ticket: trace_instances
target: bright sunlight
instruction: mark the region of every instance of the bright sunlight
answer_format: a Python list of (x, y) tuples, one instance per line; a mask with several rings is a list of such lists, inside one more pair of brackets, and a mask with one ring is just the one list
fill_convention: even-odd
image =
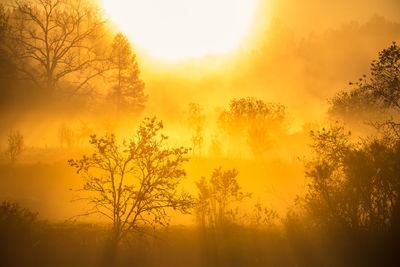
[(148, 0), (144, 1), (138, 0), (103, 0), (104, 7), (113, 22), (139, 46), (149, 52), (152, 57), (168, 60), (177, 60), (202, 57), (209, 55), (228, 53), (236, 49), (250, 27), (257, 0)]

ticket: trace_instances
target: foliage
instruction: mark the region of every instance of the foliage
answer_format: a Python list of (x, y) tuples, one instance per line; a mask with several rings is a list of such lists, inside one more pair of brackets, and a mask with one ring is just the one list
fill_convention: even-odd
[(381, 139), (366, 140), (355, 144), (349, 141), (349, 133), (346, 133), (343, 127), (334, 126), (330, 129), (319, 131), (312, 134), (313, 142), (314, 158), (306, 163), (306, 175), (310, 180), (308, 191), (304, 199), (306, 209), (320, 226), (336, 225), (356, 232), (360, 231), (386, 233), (396, 225), (400, 204), (399, 198), (400, 194), (400, 169), (398, 163), (400, 159), (400, 143), (393, 144)]
[(400, 113), (400, 48), (394, 41), (393, 44), (379, 53), (379, 58), (371, 63), (371, 71), (369, 79), (365, 74), (357, 83), (349, 83), (355, 87), (351, 91), (338, 93), (331, 101), (331, 106), (329, 112), (331, 116), (343, 118), (345, 121), (350, 119), (355, 120), (362, 118), (368, 118), (368, 122), (373, 124), (377, 129), (381, 130), (391, 138), (400, 139), (399, 129), (400, 125), (398, 121)]
[(205, 177), (202, 177), (200, 181), (196, 183), (198, 190), (198, 203), (196, 211), (199, 223), (203, 226), (218, 228), (230, 223), (229, 214), (233, 212), (231, 205), (235, 202), (239, 202), (246, 198), (250, 197), (251, 195), (247, 193), (243, 193), (237, 179), (238, 171), (235, 169), (224, 171), (223, 171), (221, 166), (213, 171), (213, 172), (208, 182)]
[(193, 201), (189, 194), (178, 192), (178, 186), (181, 180), (186, 174), (182, 166), (187, 160), (188, 149), (182, 147), (176, 148), (166, 148), (167, 137), (160, 133), (163, 127), (163, 123), (153, 118), (146, 118), (140, 125), (136, 135), (129, 140), (119, 144), (114, 135), (107, 135), (103, 137), (92, 136), (90, 142), (96, 151), (90, 156), (84, 156), (79, 160), (69, 160), (70, 165), (83, 175), (85, 180), (83, 190), (89, 193), (87, 199), (91, 209), (87, 214), (99, 214), (111, 220), (113, 224), (113, 238), (117, 242), (127, 235), (131, 230), (137, 230), (146, 225), (168, 225), (167, 209), (173, 209), (183, 213), (188, 213)]
[(110, 80), (113, 85), (108, 96), (117, 109), (121, 110), (137, 112), (143, 109), (148, 97), (144, 93), (145, 84), (139, 77), (140, 72), (135, 54), (133, 54), (131, 46), (128, 40), (122, 33), (118, 33), (114, 38), (111, 49), (111, 54), (109, 59), (111, 74)]
[(8, 147), (6, 151), (6, 154), (12, 164), (16, 162), (18, 158), (21, 154), (24, 148), (24, 142), (23, 137), (19, 131), (17, 130), (18, 131), (13, 131), (9, 133), (8, 138)]

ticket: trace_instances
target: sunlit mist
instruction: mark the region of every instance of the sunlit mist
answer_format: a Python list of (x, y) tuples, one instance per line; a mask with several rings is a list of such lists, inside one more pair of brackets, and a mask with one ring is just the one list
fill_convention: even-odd
[(55, 267), (83, 266), (88, 267), (161, 267), (400, 266), (399, 248), (400, 232), (400, 18), (400, 0), (126, 0), (0, 0), (0, 266)]
[(170, 60), (176, 60), (200, 57), (213, 54), (227, 53), (237, 48), (251, 25), (254, 11), (258, 0), (173, 0), (169, 1), (161, 0), (149, 0), (145, 1), (135, 0), (130, 1), (124, 0), (103, 0), (105, 9), (111, 20), (138, 45), (147, 50), (153, 57)]

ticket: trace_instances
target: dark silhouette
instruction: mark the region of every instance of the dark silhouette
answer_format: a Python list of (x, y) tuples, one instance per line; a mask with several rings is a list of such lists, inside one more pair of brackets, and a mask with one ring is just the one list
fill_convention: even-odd
[(53, 96), (56, 92), (62, 96), (70, 97), (80, 93), (91, 80), (106, 70), (105, 59), (102, 55), (103, 51), (95, 43), (101, 36), (104, 22), (96, 8), (83, 1), (49, 0), (36, 0), (32, 1), (15, 1), (14, 6), (10, 12), (7, 34), (7, 47), (11, 54), (18, 70), (24, 78), (28, 79), (35, 85), (38, 90), (42, 90), (43, 96)]
[(114, 38), (111, 48), (110, 63), (110, 69), (111, 71), (109, 80), (112, 85), (108, 96), (117, 111), (139, 112), (139, 111), (143, 110), (145, 102), (147, 101), (148, 96), (144, 94), (145, 83), (139, 78), (140, 71), (136, 60), (136, 56), (132, 51), (131, 45), (127, 39), (122, 33), (118, 33)]
[(83, 191), (88, 192), (87, 200), (91, 208), (87, 214), (99, 214), (112, 221), (112, 240), (118, 244), (130, 231), (138, 231), (142, 228), (149, 225), (168, 225), (167, 209), (173, 209), (187, 214), (193, 203), (191, 196), (177, 191), (180, 181), (186, 174), (182, 166), (187, 160), (188, 149), (182, 147), (178, 148), (167, 148), (166, 143), (167, 137), (159, 132), (163, 127), (162, 122), (155, 119), (146, 118), (140, 125), (135, 136), (119, 144), (114, 135), (107, 135), (103, 137), (92, 136), (90, 142), (96, 151), (90, 156), (85, 156), (79, 160), (69, 160), (71, 166), (77, 168), (78, 173), (82, 174), (85, 180)]
[(343, 91), (337, 94), (331, 101), (331, 106), (329, 112), (332, 117), (340, 118), (346, 121), (362, 120), (385, 134), (390, 138), (400, 139), (400, 125), (399, 121), (400, 111), (400, 48), (394, 41), (393, 44), (379, 53), (379, 58), (371, 63), (371, 71), (370, 76), (363, 75), (356, 83), (350, 83), (354, 87), (349, 91)]

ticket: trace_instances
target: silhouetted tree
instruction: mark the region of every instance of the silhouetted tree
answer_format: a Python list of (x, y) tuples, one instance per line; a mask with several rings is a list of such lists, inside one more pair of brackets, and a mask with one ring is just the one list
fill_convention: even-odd
[(167, 209), (173, 209), (187, 214), (193, 203), (192, 198), (188, 194), (178, 192), (178, 187), (181, 180), (186, 174), (181, 165), (187, 160), (188, 149), (182, 147), (178, 148), (166, 148), (167, 137), (159, 132), (163, 127), (163, 123), (153, 118), (146, 118), (140, 125), (136, 135), (129, 140), (119, 144), (114, 135), (107, 135), (100, 138), (93, 135), (90, 142), (96, 151), (90, 156), (85, 156), (79, 160), (70, 160), (69, 164), (84, 176), (85, 182), (83, 190), (89, 193), (87, 199), (91, 208), (87, 214), (99, 214), (111, 220), (113, 224), (113, 240), (117, 243), (131, 231), (137, 230), (147, 225), (168, 225)]
[(11, 13), (10, 26), (8, 33), (8, 48), (12, 54), (19, 72), (36, 85), (38, 89), (43, 89), (46, 94), (51, 95), (56, 91), (71, 97), (76, 94), (94, 78), (105, 71), (105, 61), (100, 51), (100, 47), (96, 45), (104, 24), (97, 9), (82, 0), (34, 0), (32, 1), (16, 1)]
[(34, 254), (35, 245), (39, 244), (39, 239), (36, 235), (37, 230), (36, 226), (37, 222), (37, 213), (35, 213), (26, 208), (21, 207), (19, 204), (7, 201), (3, 201), (0, 205), (0, 245), (2, 248), (0, 251), (1, 265), (8, 266), (24, 266), (32, 264), (32, 257)]
[(247, 143), (255, 155), (260, 155), (272, 147), (273, 140), (273, 136), (284, 131), (284, 122), (286, 118), (286, 109), (283, 105), (270, 103), (265, 103), (264, 101), (254, 98), (246, 98), (236, 99), (232, 100), (228, 109), (222, 112), (219, 118), (219, 125), (228, 132), (231, 136), (239, 136), (246, 135)]
[(22, 152), (24, 148), (24, 142), (23, 137), (18, 130), (16, 131), (11, 131), (8, 136), (8, 148), (7, 146), (6, 154), (12, 164), (14, 164), (15, 163)]
[(399, 121), (400, 111), (400, 48), (394, 41), (393, 44), (380, 52), (378, 60), (374, 60), (371, 65), (371, 70), (370, 77), (364, 75), (357, 83), (349, 83), (355, 87), (348, 92), (343, 91), (337, 94), (331, 101), (331, 106), (329, 112), (332, 117), (341, 118), (345, 121), (353, 120), (363, 120), (381, 129), (392, 138), (400, 139), (400, 125)]
[(350, 134), (345, 131), (343, 127), (336, 126), (312, 133), (313, 141), (314, 158), (306, 163), (306, 175), (310, 180), (309, 188), (304, 200), (306, 204), (306, 208), (319, 225), (339, 226), (356, 232), (365, 231), (372, 233), (387, 233), (393, 227), (398, 227), (398, 225), (393, 225), (400, 202), (400, 167), (397, 162), (400, 158), (400, 144), (389, 142), (385, 139), (373, 139), (354, 143), (350, 142)]
[(109, 61), (110, 61), (112, 73), (110, 80), (113, 85), (109, 94), (109, 97), (117, 109), (117, 110), (121, 110), (137, 112), (143, 109), (148, 97), (144, 93), (145, 84), (139, 77), (140, 71), (136, 60), (136, 56), (132, 51), (131, 45), (126, 37), (122, 33), (118, 33), (115, 37), (112, 44), (112, 49)]
[(246, 198), (251, 196), (251, 194), (243, 193), (237, 179), (238, 171), (235, 169), (224, 171), (220, 167), (214, 170), (209, 181), (203, 176), (200, 181), (196, 183), (198, 190), (198, 204), (196, 210), (198, 219), (201, 225), (207, 227), (218, 228), (225, 225), (230, 222), (229, 216), (233, 211), (231, 205), (235, 202), (239, 202)]
[(203, 108), (199, 105), (201, 104), (194, 103), (190, 103), (189, 106), (187, 118), (187, 123), (189, 127), (193, 132), (191, 139), (193, 146), (193, 153), (198, 152), (200, 155), (202, 148), (202, 147), (204, 140), (203, 133), (204, 129), (205, 117), (203, 113)]

